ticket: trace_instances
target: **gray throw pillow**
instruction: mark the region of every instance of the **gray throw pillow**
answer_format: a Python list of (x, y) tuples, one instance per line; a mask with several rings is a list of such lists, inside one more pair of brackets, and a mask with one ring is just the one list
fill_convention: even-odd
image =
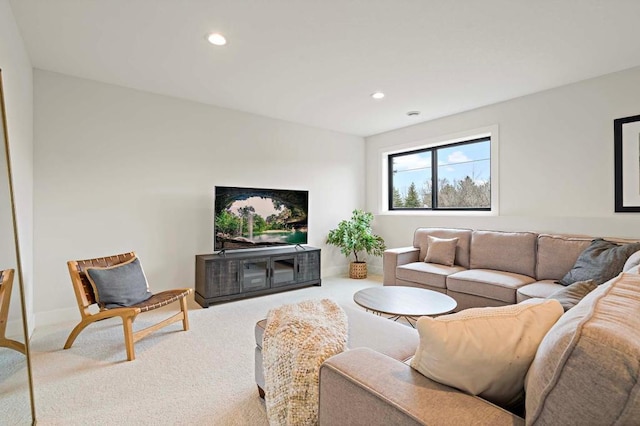
[(103, 308), (110, 308), (125, 307), (137, 304), (146, 300), (153, 295), (149, 290), (147, 281), (138, 258), (134, 258), (124, 263), (105, 268), (97, 267), (86, 268), (85, 272), (93, 288), (99, 306)]
[(585, 281), (578, 281), (555, 292), (547, 297), (547, 299), (555, 299), (560, 302), (565, 312), (567, 311), (576, 305), (590, 292), (597, 288), (597, 286), (593, 280), (589, 280)]
[(579, 256), (573, 267), (558, 283), (566, 286), (578, 281), (584, 281), (592, 279), (598, 286), (616, 276), (621, 272), (624, 265), (629, 256), (640, 249), (640, 243), (634, 243), (621, 245), (602, 239), (595, 239)]

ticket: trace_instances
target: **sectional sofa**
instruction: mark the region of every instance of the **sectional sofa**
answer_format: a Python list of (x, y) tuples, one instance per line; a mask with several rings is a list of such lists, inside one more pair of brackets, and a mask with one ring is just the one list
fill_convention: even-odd
[[(532, 232), (509, 232), (448, 228), (420, 228), (415, 231), (412, 246), (385, 250), (383, 257), (383, 285), (396, 285), (420, 287), (448, 294), (456, 300), (458, 311), (472, 307), (499, 306), (514, 304), (530, 298), (545, 297), (562, 288), (556, 281), (561, 280), (574, 266), (579, 256), (591, 243), (594, 237), (582, 236), (540, 234)], [(429, 247), (430, 236), (441, 239), (457, 239), (453, 264), (446, 265), (424, 261)], [(637, 242), (632, 240), (606, 239), (618, 243)]]
[[(416, 344), (403, 334), (416, 330), (394, 330), (403, 326), (388, 320), (386, 324), (373, 314), (366, 318), (349, 314), (350, 328), (359, 332), (359, 345), (370, 346), (345, 351), (326, 360), (320, 370), (319, 425), (326, 425), (450, 425), (466, 424), (483, 425), (638, 425), (640, 420), (640, 289), (638, 265), (600, 286), (563, 315), (544, 336), (526, 373), (524, 384), (526, 409), (515, 414), (480, 397), (471, 395), (426, 377), (403, 361), (403, 357), (413, 352)], [(403, 337), (395, 343), (396, 349), (392, 354), (389, 341), (382, 350), (370, 349), (380, 345), (379, 339), (386, 339), (393, 331), (402, 331)], [(369, 335), (369, 343), (362, 343), (362, 335)]]
[[(345, 307), (349, 326), (348, 350), (326, 360), (319, 370), (319, 425), (429, 425), (452, 424), (497, 425), (571, 425), (604, 424), (637, 425), (640, 418), (640, 270), (635, 260), (625, 272), (598, 287), (562, 316), (545, 335), (538, 347), (524, 381), (525, 410), (514, 413), (496, 405), (489, 400), (469, 394), (431, 379), (410, 366), (410, 361), (420, 343), (418, 332), (412, 328), (360, 310)], [(256, 382), (260, 390), (264, 387), (261, 351), (265, 320), (256, 324)]]

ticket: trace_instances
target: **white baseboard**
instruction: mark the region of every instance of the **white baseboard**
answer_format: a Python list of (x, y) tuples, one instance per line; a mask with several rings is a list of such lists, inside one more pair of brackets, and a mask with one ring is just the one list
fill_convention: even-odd
[[(349, 264), (345, 265), (339, 265), (328, 267), (323, 267), (323, 277), (348, 277), (349, 273)], [(367, 270), (369, 274), (376, 275), (383, 275), (383, 269), (381, 264), (377, 264), (367, 263)]]
[(344, 265), (322, 266), (322, 277), (335, 277), (346, 276), (348, 275), (349, 265)]
[(67, 308), (59, 309), (37, 313), (35, 315), (35, 327), (39, 327), (57, 324), (67, 322), (80, 320), (80, 316), (77, 306), (72, 308)]
[[(35, 316), (35, 324), (29, 323), (30, 327), (32, 330), (36, 327), (48, 326), (66, 322), (79, 321), (80, 317), (77, 307), (72, 307), (36, 313)], [(349, 264), (341, 264), (343, 265), (322, 266), (322, 277), (348, 277), (349, 269)], [(382, 265), (370, 264), (369, 262), (368, 267), (368, 272), (373, 275), (382, 275)], [(21, 324), (17, 324), (16, 327), (21, 326)], [(20, 330), (20, 336), (22, 333)]]
[(367, 268), (369, 273), (376, 275), (383, 275), (383, 270), (382, 265), (374, 264), (368, 264)]
[(8, 319), (5, 332), (5, 336), (10, 339), (15, 340), (20, 342), (24, 342), (24, 332), (22, 322), (22, 320), (18, 319)]

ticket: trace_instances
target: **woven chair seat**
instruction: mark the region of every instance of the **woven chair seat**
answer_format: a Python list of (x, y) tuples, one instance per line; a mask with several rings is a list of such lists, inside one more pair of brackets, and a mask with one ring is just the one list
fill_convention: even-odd
[(131, 307), (136, 308), (140, 308), (140, 312), (145, 312), (153, 310), (167, 305), (177, 301), (182, 298), (192, 293), (193, 289), (172, 289), (155, 294), (147, 300), (131, 306)]

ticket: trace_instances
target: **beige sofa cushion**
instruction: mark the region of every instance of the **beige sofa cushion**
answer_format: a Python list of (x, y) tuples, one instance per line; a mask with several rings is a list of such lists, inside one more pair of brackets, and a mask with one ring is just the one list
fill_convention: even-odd
[(438, 238), (450, 239), (451, 238), (458, 238), (458, 243), (456, 248), (455, 265), (463, 266), (465, 268), (469, 269), (469, 252), (472, 230), (468, 229), (446, 228), (418, 228), (414, 234), (413, 246), (420, 249), (419, 261), (424, 261), (428, 248), (427, 236), (431, 235)]
[(470, 269), (489, 269), (515, 273), (535, 277), (535, 266), (537, 234), (528, 232), (514, 232), (482, 231), (478, 230), (472, 232), (470, 255)]
[(536, 273), (535, 277), (540, 281), (545, 280), (558, 280), (565, 276), (573, 267), (578, 257), (590, 244), (593, 239), (592, 237), (584, 237), (556, 235), (542, 234), (538, 236), (537, 247), (537, 256)]
[(579, 304), (564, 315), (546, 335), (539, 347), (526, 379), (526, 402), (527, 424), (612, 424), (625, 425), (638, 424), (640, 411), (640, 275), (625, 273), (609, 281), (587, 295)]
[(517, 289), (527, 284), (531, 283), (535, 280), (528, 276), (509, 272), (481, 269), (467, 270), (461, 271), (447, 277), (446, 285), (447, 289), (455, 292), (474, 295), (496, 300), (512, 304), (516, 304), (516, 293)]
[(490, 401), (504, 406), (515, 402), (523, 393), (525, 375), (540, 343), (546, 333), (562, 314), (563, 310), (559, 301), (536, 299), (520, 304), (494, 308), (474, 308), (436, 318), (422, 317), (417, 321), (417, 327), (420, 337), (420, 343), (412, 361), (411, 366), (433, 380), (460, 389), (473, 395), (478, 395)]
[(517, 289), (517, 303), (533, 298), (546, 298), (555, 292), (566, 287), (562, 285), (557, 283), (552, 280), (545, 280), (531, 283), (523, 286)]
[(411, 282), (444, 289), (446, 288), (446, 276), (465, 270), (462, 266), (448, 266), (437, 264), (421, 262), (415, 262), (409, 264), (398, 266), (396, 269), (396, 277), (400, 280)]

